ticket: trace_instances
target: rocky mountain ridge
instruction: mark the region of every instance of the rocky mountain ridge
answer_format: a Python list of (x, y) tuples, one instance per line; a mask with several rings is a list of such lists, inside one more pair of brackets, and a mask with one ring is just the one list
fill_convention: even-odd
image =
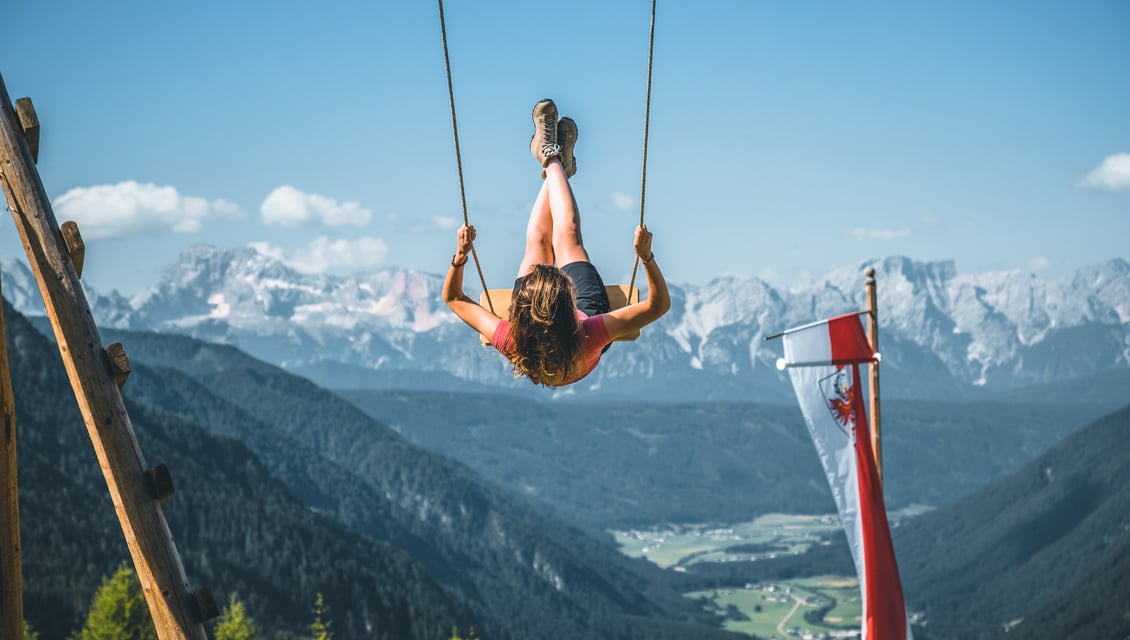
[[(681, 399), (725, 398), (739, 394), (750, 400), (780, 400), (790, 395), (786, 380), (773, 368), (781, 347), (763, 338), (783, 329), (864, 307), (863, 270), (875, 267), (879, 286), (881, 344), (888, 392), (908, 397), (939, 398), (975, 394), (979, 388), (1002, 389), (1066, 379), (1130, 365), (1130, 262), (1120, 258), (1080, 269), (1069, 277), (1051, 280), (1018, 271), (959, 275), (953, 261), (921, 262), (902, 257), (888, 257), (834, 270), (809, 287), (783, 290), (753, 276), (726, 276), (700, 286), (672, 286), (672, 311), (634, 343), (613, 346), (601, 367), (571, 393), (616, 393), (640, 396), (676, 394)], [(384, 371), (431, 371), (507, 389), (529, 389), (529, 383), (514, 380), (503, 357), (482, 347), (439, 300), (442, 276), (393, 267), (342, 277), (301, 273), (248, 247), (224, 249), (200, 244), (183, 252), (154, 286), (129, 299), (115, 292), (86, 291), (97, 321), (103, 326), (184, 334), (210, 341), (233, 344), (263, 360), (296, 370), (329, 362)], [(44, 313), (29, 270), (22, 262), (8, 259), (2, 264), (4, 294), (19, 311), (32, 316)]]

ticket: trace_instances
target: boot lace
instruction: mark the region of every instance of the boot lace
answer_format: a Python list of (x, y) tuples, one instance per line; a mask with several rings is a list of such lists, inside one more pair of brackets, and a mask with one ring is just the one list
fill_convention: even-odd
[(554, 156), (560, 156), (561, 151), (561, 147), (557, 142), (556, 122), (552, 116), (547, 115), (542, 117), (541, 123), (543, 144), (541, 150), (543, 157), (548, 158)]

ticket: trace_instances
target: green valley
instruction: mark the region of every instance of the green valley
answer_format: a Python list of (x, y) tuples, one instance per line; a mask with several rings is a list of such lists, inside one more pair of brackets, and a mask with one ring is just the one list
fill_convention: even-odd
[(859, 629), (861, 610), (858, 581), (854, 577), (834, 576), (817, 576), (808, 578), (759, 583), (748, 583), (742, 587), (716, 589), (689, 593), (685, 596), (715, 610), (724, 621), (724, 627), (728, 630), (764, 638), (791, 640), (805, 634), (830, 634), (826, 637), (855, 637)]

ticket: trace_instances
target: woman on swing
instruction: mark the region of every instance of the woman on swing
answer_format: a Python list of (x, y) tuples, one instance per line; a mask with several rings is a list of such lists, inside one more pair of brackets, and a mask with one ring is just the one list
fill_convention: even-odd
[(568, 181), (577, 171), (573, 151), (579, 132), (572, 118), (560, 118), (554, 101), (546, 99), (536, 104), (532, 113), (536, 132), (531, 142), (531, 151), (540, 164), (544, 181), (532, 209), (526, 232), (526, 248), (514, 287), (509, 321), (501, 319), (466, 296), (462, 289), (463, 269), (472, 250), (475, 228), (466, 224), (457, 231), (457, 248), (445, 280), (443, 294), (446, 304), (466, 323), (484, 336), (513, 363), (515, 377), (525, 376), (536, 384), (554, 388), (574, 383), (591, 373), (612, 341), (632, 334), (663, 316), (671, 306), (668, 289), (651, 249), (652, 235), (644, 226), (636, 227), (634, 248), (646, 270), (649, 294), (647, 300), (612, 311), (604, 284), (583, 247), (578, 208)]

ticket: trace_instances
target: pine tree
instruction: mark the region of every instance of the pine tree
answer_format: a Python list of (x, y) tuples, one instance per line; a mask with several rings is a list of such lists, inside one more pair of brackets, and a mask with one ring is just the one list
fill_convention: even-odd
[(459, 637), (458, 628), (453, 626), (452, 636), (450, 640), (478, 640), (478, 638), (475, 634), (474, 628), (470, 627), (466, 638)]
[(252, 618), (247, 615), (245, 606), (232, 594), (228, 605), (222, 613), (215, 626), (215, 640), (261, 640)]
[(123, 564), (112, 577), (106, 579), (95, 595), (83, 629), (77, 636), (78, 640), (159, 640), (153, 623), (137, 576), (131, 568)]
[(311, 640), (333, 640), (333, 636), (330, 630), (332, 623), (329, 619), (322, 620), (328, 613), (324, 603), (323, 595), (318, 592), (313, 612), (315, 617), (313, 622), (310, 627), (313, 634)]

